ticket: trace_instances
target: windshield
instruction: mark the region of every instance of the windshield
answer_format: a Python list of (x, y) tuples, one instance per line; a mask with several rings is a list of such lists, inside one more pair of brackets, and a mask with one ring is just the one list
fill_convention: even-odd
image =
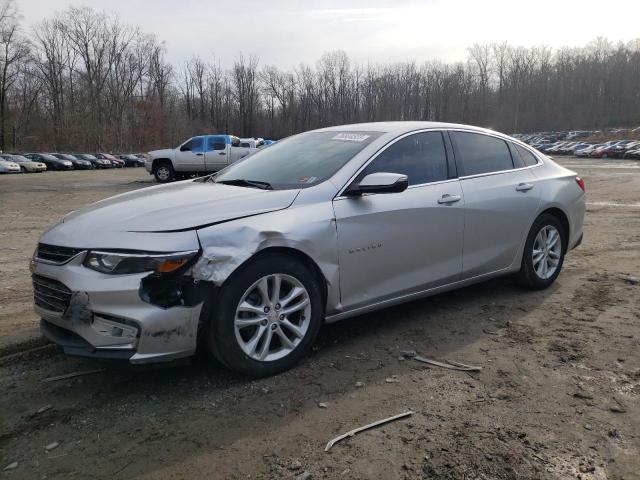
[(48, 160), (57, 160), (59, 159), (50, 154), (40, 154), (41, 157)]
[(16, 162), (28, 162), (32, 161), (23, 156), (19, 155), (10, 155), (6, 157), (8, 160)]
[(93, 155), (89, 154), (81, 154), (80, 157), (87, 160), (95, 160), (98, 158)]
[(274, 144), (267, 149), (261, 150), (241, 161), (228, 167), (213, 178), (215, 182), (229, 183), (244, 180), (265, 184), (274, 189), (306, 188), (321, 183), (332, 176), (352, 158), (374, 140), (381, 135), (381, 132), (310, 132), (294, 136)]

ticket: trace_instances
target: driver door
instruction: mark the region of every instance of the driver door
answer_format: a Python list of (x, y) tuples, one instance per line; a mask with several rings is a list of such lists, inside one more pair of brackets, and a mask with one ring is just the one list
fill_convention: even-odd
[(383, 172), (406, 174), (410, 184), (405, 192), (336, 197), (333, 203), (337, 224), (341, 301), (346, 310), (459, 281), (461, 275), (464, 220), (464, 199), (460, 183), (456, 176), (452, 158), (448, 158), (442, 133), (437, 131), (415, 133), (400, 138), (378, 154), (353, 182), (358, 182), (370, 173)]
[(199, 172), (205, 172), (204, 141), (204, 137), (200, 136), (192, 138), (180, 146), (176, 155), (176, 165), (180, 171)]

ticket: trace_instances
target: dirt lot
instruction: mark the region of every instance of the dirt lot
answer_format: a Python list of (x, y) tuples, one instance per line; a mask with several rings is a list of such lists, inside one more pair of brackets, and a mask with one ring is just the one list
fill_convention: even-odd
[[(543, 478), (640, 479), (640, 286), (627, 276), (640, 276), (640, 162), (579, 160), (561, 159), (587, 180), (588, 204), (585, 243), (567, 257), (563, 273), (553, 287), (543, 292), (524, 292), (505, 278), (325, 327), (313, 354), (292, 371), (272, 378), (255, 381), (233, 375), (204, 358), (189, 364), (144, 368), (63, 357), (53, 346), (0, 359), (0, 478), (303, 478), (306, 471), (313, 478), (434, 478), (479, 479)], [(150, 184), (150, 176), (140, 170), (58, 173), (0, 178), (0, 214), (2, 247), (0, 298), (0, 331), (4, 344), (30, 336), (37, 319), (30, 309), (28, 261), (41, 230), (68, 211), (93, 200)], [(455, 360), (484, 367), (478, 374), (453, 371), (400, 359), (400, 351), (412, 349), (427, 357)], [(323, 452), (327, 440), (352, 428), (409, 410), (413, 416), (358, 435)], [(103, 368), (103, 373), (43, 384), (49, 376)], [(1, 471), (15, 461), (17, 468)]]

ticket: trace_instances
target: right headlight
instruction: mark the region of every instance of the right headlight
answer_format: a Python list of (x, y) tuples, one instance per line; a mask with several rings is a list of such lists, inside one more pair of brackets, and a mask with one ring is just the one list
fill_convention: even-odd
[(90, 251), (87, 255), (83, 263), (84, 266), (99, 272), (107, 274), (131, 274), (148, 272), (165, 273), (174, 272), (187, 264), (190, 260), (194, 258), (198, 250), (163, 254), (151, 253), (131, 253), (100, 251)]

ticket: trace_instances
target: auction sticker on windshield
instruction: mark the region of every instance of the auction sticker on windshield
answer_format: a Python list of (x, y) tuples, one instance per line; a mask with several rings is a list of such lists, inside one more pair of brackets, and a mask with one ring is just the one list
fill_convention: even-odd
[(352, 133), (340, 133), (331, 138), (333, 139), (331, 140), (337, 140), (350, 141), (361, 142), (365, 140), (371, 136), (369, 135), (360, 134)]

